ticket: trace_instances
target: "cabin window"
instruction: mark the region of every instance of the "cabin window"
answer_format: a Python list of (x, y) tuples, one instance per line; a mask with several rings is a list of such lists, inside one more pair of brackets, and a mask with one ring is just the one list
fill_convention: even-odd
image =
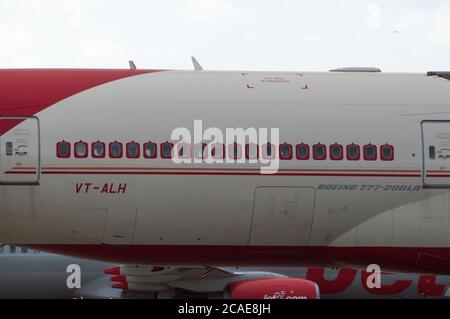
[(13, 154), (13, 143), (11, 142), (6, 142), (6, 155), (8, 156), (12, 156)]
[(195, 144), (194, 149), (195, 154), (195, 158), (200, 159), (204, 159), (208, 157), (208, 144), (204, 143), (197, 143), (199, 144)]
[(291, 160), (293, 156), (292, 151), (292, 145), (290, 144), (285, 143), (281, 145), (280, 146), (280, 159), (283, 160)]
[(382, 161), (392, 161), (394, 158), (394, 148), (392, 145), (386, 144), (380, 147), (380, 156)]
[(186, 159), (190, 158), (190, 144), (185, 143), (181, 143), (177, 145), (178, 151), (178, 157), (181, 159)]
[(123, 156), (123, 144), (119, 142), (115, 141), (116, 142), (110, 143), (109, 148), (109, 152), (110, 158), (116, 159), (124, 157)]
[(326, 146), (323, 144), (320, 143), (313, 146), (313, 156), (315, 160), (325, 160), (326, 158)]
[(301, 144), (296, 145), (296, 158), (299, 160), (308, 160), (310, 156), (310, 154), (309, 145), (303, 143)]
[(161, 144), (161, 158), (166, 159), (171, 159), (172, 157), (172, 152), (174, 145), (173, 143), (166, 142)]
[(131, 142), (126, 145), (127, 158), (135, 159), (140, 157), (140, 146), (139, 144), (135, 142)]
[(377, 148), (375, 145), (369, 144), (370, 145), (365, 145), (363, 150), (364, 154), (364, 159), (368, 161), (375, 161), (377, 158)]
[(246, 158), (248, 160), (257, 160), (259, 157), (259, 152), (258, 145), (256, 144), (246, 144), (245, 148)]
[(433, 160), (436, 158), (436, 150), (435, 146), (430, 146), (429, 149), (429, 158)]
[(330, 146), (330, 156), (331, 160), (342, 160), (343, 158), (343, 146), (337, 143)]
[(223, 144), (217, 143), (213, 145), (211, 151), (212, 158), (217, 160), (218, 159), (224, 159), (225, 154), (225, 147)]
[(359, 145), (353, 144), (347, 146), (347, 159), (351, 161), (356, 161), (360, 159), (360, 149)]
[(105, 143), (98, 141), (92, 144), (92, 157), (95, 158), (103, 158), (105, 157), (106, 149)]
[(144, 144), (144, 157), (148, 159), (155, 159), (157, 156), (157, 144), (155, 143), (149, 142)]
[(88, 156), (88, 144), (82, 141), (75, 143), (75, 157), (78, 158), (87, 158)]
[(71, 144), (67, 142), (63, 141), (58, 143), (57, 144), (57, 157), (60, 158), (70, 158), (71, 154)]
[(236, 160), (241, 159), (242, 155), (242, 146), (236, 142), (232, 143), (234, 144), (229, 144), (228, 147), (228, 158)]
[(274, 145), (270, 143), (263, 145), (262, 150), (262, 157), (267, 160), (271, 159), (275, 159), (276, 154), (275, 154), (276, 149)]

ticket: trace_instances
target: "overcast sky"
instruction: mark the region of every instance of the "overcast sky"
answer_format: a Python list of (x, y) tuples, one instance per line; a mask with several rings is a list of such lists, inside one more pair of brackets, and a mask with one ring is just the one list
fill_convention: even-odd
[(344, 66), (377, 66), (386, 71), (411, 71), (450, 70), (450, 0), (306, 0), (127, 0), (0, 0), (0, 68), (21, 67), (101, 67), (126, 68), (128, 59), (133, 59), (139, 68), (191, 69), (190, 56), (194, 55), (206, 69), (241, 70), (316, 70), (321, 71)]

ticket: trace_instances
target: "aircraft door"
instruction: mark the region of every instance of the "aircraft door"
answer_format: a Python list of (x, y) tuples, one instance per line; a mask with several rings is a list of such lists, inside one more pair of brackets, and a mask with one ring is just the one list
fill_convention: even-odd
[(39, 183), (40, 173), (40, 141), (39, 120), (35, 117), (0, 117), (0, 131), (5, 133), (0, 136), (0, 184), (17, 185), (35, 185)]
[(422, 133), (423, 161), (423, 169), (422, 176), (424, 188), (440, 188), (445, 189), (450, 188), (450, 121), (445, 121), (437, 120), (435, 121), (422, 121), (421, 125)]

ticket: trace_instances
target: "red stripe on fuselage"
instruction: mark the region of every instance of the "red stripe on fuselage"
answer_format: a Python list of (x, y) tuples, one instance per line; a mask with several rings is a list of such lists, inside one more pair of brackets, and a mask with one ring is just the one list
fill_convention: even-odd
[[(4, 70), (0, 70), (0, 116), (33, 116), (52, 105), (76, 94), (94, 87), (117, 80), (137, 75), (155, 72), (159, 72), (164, 70), (140, 70), (92, 69), (8, 69)], [(0, 126), (0, 136), (19, 124), (22, 120), (2, 120)]]
[[(186, 168), (178, 167), (51, 167), (42, 167), (42, 175), (233, 175), (256, 176), (323, 176), (376, 177), (420, 177), (419, 170), (400, 170), (356, 169), (352, 170), (348, 169), (295, 169), (291, 168), (285, 169), (280, 169), (272, 174), (262, 174), (260, 169), (248, 168), (231, 168), (233, 167), (222, 168), (218, 167), (214, 168), (200, 167), (202, 168), (184, 167)], [(14, 167), (11, 171), (7, 171), (6, 174), (28, 174), (32, 168), (27, 168)]]
[[(127, 171), (43, 171), (41, 175), (181, 175), (210, 175), (221, 176), (225, 175), (232, 176), (305, 176), (312, 176), (319, 177), (323, 176), (328, 177), (412, 177), (417, 178), (422, 175), (416, 174), (349, 174), (305, 173), (285, 173), (263, 174), (259, 172), (221, 172), (207, 171), (203, 172), (197, 171)], [(20, 171), (8, 171), (4, 174), (12, 175), (29, 174), (34, 174), (34, 172)]]

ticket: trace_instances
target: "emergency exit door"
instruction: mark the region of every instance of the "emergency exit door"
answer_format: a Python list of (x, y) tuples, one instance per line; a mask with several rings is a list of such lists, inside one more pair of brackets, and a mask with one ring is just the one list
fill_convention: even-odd
[(39, 183), (40, 173), (40, 155), (39, 132), (39, 120), (35, 117), (0, 117), (0, 184), (17, 185), (34, 185)]
[(438, 120), (434, 121), (429, 120), (421, 122), (422, 134), (423, 158), (423, 170), (422, 175), (424, 188), (450, 188), (450, 121)]

